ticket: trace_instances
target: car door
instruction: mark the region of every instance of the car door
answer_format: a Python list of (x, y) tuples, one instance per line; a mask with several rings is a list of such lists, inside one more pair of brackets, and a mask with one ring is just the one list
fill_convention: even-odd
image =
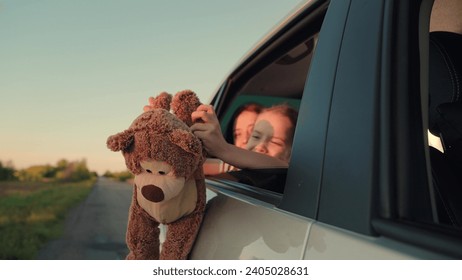
[[(281, 170), (258, 171), (258, 178), (269, 178), (260, 183), (259, 179), (241, 180), (226, 176), (208, 178), (208, 202), (206, 215), (191, 256), (196, 259), (440, 259), (462, 257), (461, 229), (444, 223), (439, 219), (440, 211), (437, 207), (427, 138), (429, 63), (428, 55), (429, 19), (433, 1), (398, 1), (335, 0), (331, 1), (310, 1), (261, 42), (226, 79), (213, 101), (222, 125), (226, 125), (229, 110), (241, 99), (294, 98), (298, 100), (299, 114), (289, 167), (282, 180), (275, 180), (282, 188), (269, 188)], [(288, 60), (283, 58), (288, 54), (289, 61), (296, 57), (291, 51), (300, 45), (309, 46), (310, 41), (316, 41), (306, 71), (293, 72), (296, 66), (277, 73), (275, 65), (282, 67)], [(295, 89), (301, 86), (288, 77), (297, 76), (296, 72), (305, 75), (300, 95)]]
[[(306, 243), (317, 205), (317, 188), (305, 189), (305, 185), (314, 184), (318, 186), (322, 156), (318, 148), (312, 148), (313, 157), (296, 164), (290, 164), (289, 170), (244, 170), (234, 176), (244, 180), (237, 180), (228, 176), (215, 176), (207, 179), (208, 199), (206, 214), (191, 255), (192, 259), (303, 259)], [(300, 108), (296, 134), (312, 135), (309, 147), (321, 146), (325, 141), (325, 126), (328, 116), (329, 96), (308, 96), (317, 106), (319, 113), (309, 112), (305, 108), (308, 104), (304, 87), (315, 44), (327, 7), (326, 1), (311, 1), (305, 5), (257, 46), (236, 70), (228, 77), (213, 101), (222, 126), (226, 126), (231, 109), (241, 102), (249, 100), (265, 104), (281, 102), (291, 103)], [(299, 148), (295, 147), (292, 162), (301, 160), (296, 153)], [(303, 216), (294, 211), (299, 208), (303, 209)], [(297, 145), (307, 145), (304, 140)], [(311, 167), (306, 171), (305, 166)]]
[[(428, 152), (426, 137), (427, 124), (425, 114), (428, 103), (428, 36), (431, 1), (353, 1), (332, 1), (321, 32), (318, 49), (307, 84), (312, 86), (315, 72), (323, 68), (324, 56), (320, 51), (333, 44), (334, 38), (322, 36), (329, 23), (337, 20), (338, 16), (330, 12), (336, 9), (344, 10), (348, 6), (332, 91), (332, 95), (322, 171), (318, 213), (311, 226), (305, 254), (305, 259), (441, 259), (461, 257), (461, 228), (445, 225), (437, 219)], [(323, 90), (314, 87), (312, 91)]]

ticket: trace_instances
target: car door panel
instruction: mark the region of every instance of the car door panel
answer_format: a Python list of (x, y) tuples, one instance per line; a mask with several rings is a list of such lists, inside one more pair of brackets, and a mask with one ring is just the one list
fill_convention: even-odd
[(297, 216), (277, 209), (274, 205), (231, 192), (222, 190), (211, 193), (216, 188), (208, 184), (209, 190), (206, 214), (193, 250), (191, 254), (191, 259), (301, 259), (310, 225), (312, 220)]
[(362, 260), (365, 259), (391, 259), (395, 260), (404, 259), (443, 259), (447, 257), (400, 242), (384, 237), (373, 237), (360, 234), (319, 222), (317, 222), (311, 225), (310, 235), (304, 256), (304, 259), (313, 259), (317, 260), (328, 259), (332, 260), (339, 259), (343, 260), (352, 259)]

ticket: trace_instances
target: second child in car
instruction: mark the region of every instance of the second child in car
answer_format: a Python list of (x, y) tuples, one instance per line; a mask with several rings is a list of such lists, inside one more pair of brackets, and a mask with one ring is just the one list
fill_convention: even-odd
[(212, 106), (208, 105), (200, 105), (196, 111), (192, 113), (192, 119), (195, 123), (191, 128), (193, 132), (201, 139), (209, 155), (213, 156), (233, 166), (241, 169), (248, 168), (282, 168), (287, 167), (290, 159), (293, 138), (297, 117), (297, 111), (285, 104), (263, 109), (258, 116), (255, 122), (254, 128), (247, 144), (246, 149), (241, 148), (227, 142), (222, 135), (219, 122)]

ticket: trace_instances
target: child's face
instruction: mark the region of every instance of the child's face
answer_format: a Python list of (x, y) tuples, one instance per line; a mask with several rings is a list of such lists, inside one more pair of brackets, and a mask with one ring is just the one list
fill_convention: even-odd
[(234, 130), (233, 132), (234, 136), (234, 143), (237, 147), (244, 148), (246, 147), (248, 140), (250, 136), (256, 120), (258, 114), (256, 112), (248, 111), (242, 111), (238, 116), (235, 121)]
[(268, 111), (270, 112), (263, 112), (259, 114), (256, 120), (253, 131), (248, 141), (246, 149), (272, 156), (284, 161), (289, 162), (291, 151), (291, 143), (289, 143), (288, 134), (291, 128), (292, 130), (292, 125), (288, 117), (279, 113)]

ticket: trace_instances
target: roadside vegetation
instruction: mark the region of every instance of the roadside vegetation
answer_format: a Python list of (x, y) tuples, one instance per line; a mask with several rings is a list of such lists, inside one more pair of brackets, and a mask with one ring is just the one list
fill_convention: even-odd
[(115, 172), (106, 171), (103, 175), (105, 177), (120, 181), (125, 182), (130, 180), (134, 178), (134, 177), (129, 171)]
[(4, 164), (0, 162), (0, 259), (34, 259), (42, 246), (52, 239), (58, 238), (62, 234), (64, 227), (64, 220), (70, 209), (85, 199), (90, 192), (98, 174), (89, 171), (84, 160), (72, 162), (65, 160), (60, 160), (55, 166), (47, 165), (34, 166), (20, 170), (15, 170), (11, 163)]

